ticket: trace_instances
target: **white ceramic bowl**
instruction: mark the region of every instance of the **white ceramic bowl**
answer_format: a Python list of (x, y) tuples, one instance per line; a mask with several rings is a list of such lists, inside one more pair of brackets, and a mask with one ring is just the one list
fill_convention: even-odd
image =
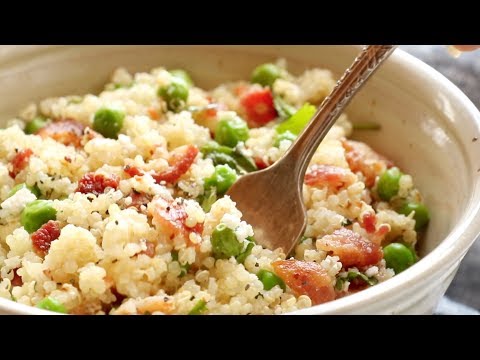
[[(432, 217), (425, 239), (420, 246), (421, 261), (392, 279), (356, 294), (332, 302), (302, 310), (297, 314), (419, 314), (430, 313), (446, 290), (455, 274), (460, 262), (480, 231), (480, 141), (473, 140), (480, 135), (480, 113), (464, 94), (443, 76), (425, 64), (397, 49), (350, 105), (348, 112), (352, 120), (372, 120), (382, 124), (381, 132), (363, 132), (362, 138), (413, 176), (416, 184), (424, 195)], [(208, 88), (225, 81), (247, 78), (255, 65), (281, 57), (288, 59), (290, 70), (295, 73), (309, 67), (324, 67), (330, 69), (338, 76), (349, 66), (359, 50), (358, 46), (108, 46), (7, 46), (0, 48), (0, 127), (29, 102), (51, 96), (99, 91), (115, 67), (125, 66), (132, 71), (147, 70), (155, 66), (180, 67), (187, 69), (200, 86)], [(0, 298), (0, 313), (40, 314), (44, 311)]]

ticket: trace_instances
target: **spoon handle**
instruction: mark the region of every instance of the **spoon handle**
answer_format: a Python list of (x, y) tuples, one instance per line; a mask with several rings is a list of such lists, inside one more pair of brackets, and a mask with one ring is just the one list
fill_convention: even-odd
[(313, 117), (294, 143), (290, 148), (282, 160), (297, 167), (294, 172), (302, 179), (313, 155), (323, 139), (350, 101), (366, 81), (375, 71), (389, 56), (395, 49), (396, 45), (367, 45), (357, 57), (349, 68), (345, 72), (334, 88), (330, 95), (326, 97)]

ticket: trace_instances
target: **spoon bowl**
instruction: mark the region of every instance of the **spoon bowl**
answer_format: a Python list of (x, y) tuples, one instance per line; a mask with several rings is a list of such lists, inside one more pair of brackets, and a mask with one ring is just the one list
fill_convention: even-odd
[[(256, 242), (270, 249), (282, 248), (287, 256), (304, 232), (307, 224), (306, 209), (304, 205), (302, 191), (302, 184), (294, 174), (298, 171), (296, 164), (292, 162), (290, 157), (284, 157), (269, 168), (253, 173), (246, 174), (233, 184), (228, 193), (237, 203), (237, 208), (242, 212), (244, 220), (254, 227)], [(291, 239), (289, 243), (285, 243), (285, 239)]]

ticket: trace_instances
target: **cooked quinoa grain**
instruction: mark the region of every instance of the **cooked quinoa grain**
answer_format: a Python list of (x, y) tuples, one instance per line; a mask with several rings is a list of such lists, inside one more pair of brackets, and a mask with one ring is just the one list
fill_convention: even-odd
[(0, 296), (26, 305), (72, 314), (280, 314), (335, 300), (387, 280), (416, 261), (415, 245), (430, 216), (412, 177), (365, 144), (348, 139), (353, 127), (343, 114), (317, 150), (306, 173), (303, 193), (309, 221), (304, 236), (290, 255), (255, 244), (255, 231), (242, 217), (234, 202), (225, 193), (234, 181), (245, 174), (271, 165), (283, 156), (319, 104), (334, 86), (335, 80), (327, 69), (310, 69), (296, 77), (288, 72), (284, 60), (253, 68), (252, 80), (222, 84), (210, 91), (199, 88), (184, 70), (157, 68), (148, 73), (131, 74), (124, 68), (117, 69), (101, 94), (52, 98), (28, 106), (0, 132)]

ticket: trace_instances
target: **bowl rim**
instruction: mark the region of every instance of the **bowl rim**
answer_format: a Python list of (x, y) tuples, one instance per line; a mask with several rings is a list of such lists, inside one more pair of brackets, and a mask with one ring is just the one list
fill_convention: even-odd
[[(428, 273), (432, 275), (450, 266), (463, 257), (480, 233), (480, 201), (472, 205), (469, 212), (434, 249), (414, 265), (403, 272), (384, 282), (354, 294), (326, 303), (287, 313), (284, 315), (338, 314), (360, 309), (373, 303), (377, 303), (387, 300), (393, 292), (397, 291), (416, 282)], [(467, 96), (454, 84), (443, 75), (427, 64), (402, 50), (397, 48), (387, 61), (389, 62), (399, 64), (411, 71), (412, 69), (430, 78), (432, 82), (437, 83), (439, 91), (448, 94), (450, 99), (465, 111), (465, 118), (470, 118), (480, 129), (480, 112)], [(0, 298), (0, 310), (7, 310), (8, 313), (33, 315), (60, 314), (15, 302), (4, 298)], [(10, 63), (20, 59), (32, 52), (42, 53), (46, 51), (61, 51), (69, 46), (56, 45), (40, 46), (24, 46), (22, 51), (18, 53), (8, 51), (9, 46), (4, 54), (0, 54)], [(360, 45), (349, 45), (349, 47), (360, 48)], [(477, 185), (480, 180), (476, 180)]]

